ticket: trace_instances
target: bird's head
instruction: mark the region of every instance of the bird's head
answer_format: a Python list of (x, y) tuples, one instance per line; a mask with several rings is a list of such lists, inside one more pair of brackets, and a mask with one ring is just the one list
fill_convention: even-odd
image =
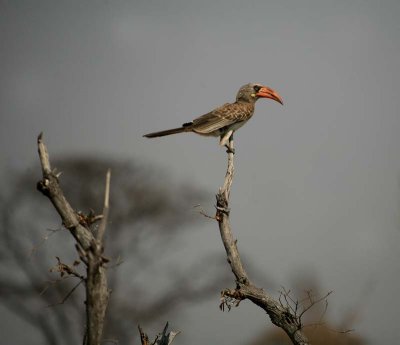
[(269, 98), (274, 100), (278, 102), (283, 105), (282, 99), (278, 93), (272, 89), (266, 86), (260, 84), (250, 83), (245, 85), (240, 88), (237, 94), (236, 101), (255, 103), (259, 98)]

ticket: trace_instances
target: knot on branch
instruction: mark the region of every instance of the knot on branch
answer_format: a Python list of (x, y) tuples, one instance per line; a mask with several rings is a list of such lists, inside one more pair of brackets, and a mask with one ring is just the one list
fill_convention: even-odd
[(43, 168), (43, 179), (39, 181), (38, 181), (36, 186), (38, 191), (39, 191), (43, 194), (48, 197), (50, 197), (50, 192), (51, 186), (49, 185), (53, 182), (58, 183), (59, 181), (59, 177), (62, 173), (63, 172), (59, 172), (55, 169), (52, 170), (54, 171), (48, 170), (44, 170)]
[(220, 208), (228, 208), (228, 201), (225, 193), (224, 193), (221, 189), (217, 195), (216, 194), (217, 205), (217, 209)]
[(44, 195), (48, 197), (49, 197), (50, 193), (50, 191), (49, 187), (50, 183), (49, 179), (45, 178), (41, 179), (43, 180), (38, 181), (36, 186), (37, 190), (41, 192)]
[[(250, 284), (250, 280), (245, 276), (241, 277), (240, 276), (237, 280), (237, 287), (238, 291), (240, 289), (242, 285), (247, 286)], [(236, 243), (235, 244), (236, 246)]]
[(216, 196), (217, 203), (215, 207), (217, 211), (216, 213), (216, 217), (215, 217), (217, 220), (218, 221), (222, 220), (222, 216), (224, 215), (229, 216), (230, 212), (230, 208), (228, 206), (228, 201), (225, 193), (220, 190), (220, 191)]

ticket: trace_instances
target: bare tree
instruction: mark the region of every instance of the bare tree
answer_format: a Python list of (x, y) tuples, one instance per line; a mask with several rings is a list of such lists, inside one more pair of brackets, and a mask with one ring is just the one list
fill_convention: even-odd
[(43, 178), (38, 182), (37, 187), (40, 192), (49, 198), (62, 220), (62, 224), (71, 234), (75, 238), (76, 244), (76, 248), (80, 258), (84, 263), (86, 267), (86, 275), (80, 275), (74, 268), (59, 261), (59, 272), (68, 276), (74, 276), (85, 282), (86, 292), (86, 323), (84, 340), (84, 344), (91, 345), (99, 345), (102, 339), (104, 325), (104, 321), (110, 292), (106, 275), (106, 268), (105, 263), (109, 261), (103, 256), (104, 248), (103, 239), (108, 218), (110, 181), (110, 171), (107, 172), (103, 210), (100, 225), (95, 236), (92, 230), (89, 216), (83, 217), (76, 212), (69, 203), (60, 187), (58, 179), (61, 174), (51, 168), (50, 161), (47, 149), (42, 140), (42, 133), (38, 139), (38, 148), (42, 171)]
[[(82, 223), (88, 222), (95, 236), (97, 231), (96, 215), (102, 213), (104, 193), (104, 177), (108, 167), (112, 169), (112, 187), (110, 191), (111, 206), (109, 221), (109, 234), (105, 233), (109, 284), (112, 293), (105, 330), (105, 338), (118, 340), (122, 343), (130, 343), (135, 333), (135, 323), (150, 324), (165, 317), (179, 306), (187, 302), (198, 302), (218, 290), (217, 286), (226, 278), (214, 263), (222, 263), (222, 258), (212, 255), (202, 258), (201, 262), (213, 262), (206, 274), (212, 279), (199, 281), (195, 276), (196, 264), (185, 268), (163, 264), (163, 258), (171, 248), (180, 244), (180, 234), (189, 230), (188, 224), (198, 219), (196, 211), (190, 212), (191, 206), (202, 200), (205, 193), (181, 183), (172, 187), (169, 179), (153, 168), (115, 160), (70, 157), (62, 160), (54, 160), (53, 165), (63, 172), (59, 179), (64, 192)], [(66, 344), (77, 343), (84, 332), (84, 292), (82, 278), (85, 274), (84, 266), (73, 251), (74, 241), (62, 225), (54, 228), (58, 216), (49, 209), (47, 201), (34, 192), (35, 170), (29, 169), (24, 175), (15, 178), (15, 183), (2, 189), (0, 197), (0, 228), (2, 240), (0, 244), (0, 303), (27, 322), (37, 328), (43, 336), (43, 343), (54, 344)], [(162, 291), (149, 295), (146, 283), (150, 276), (159, 276), (162, 282)], [(178, 188), (180, 192), (178, 198), (173, 195)], [(72, 268), (77, 275), (67, 274)]]
[[(126, 243), (128, 239), (122, 235), (122, 229), (128, 227), (133, 218), (137, 222), (136, 227), (144, 226), (146, 212), (157, 218), (161, 216), (160, 227), (164, 229), (176, 224), (182, 205), (171, 203), (171, 199), (165, 198), (161, 203), (158, 195), (156, 204), (142, 203), (143, 207), (124, 214), (133, 202), (132, 195), (138, 196), (137, 190), (132, 194), (128, 184), (120, 183), (123, 192), (111, 210), (109, 223), (108, 221), (110, 192), (113, 199), (108, 176), (104, 193), (98, 182), (93, 189), (93, 195), (98, 195), (94, 200), (104, 200), (95, 209), (102, 209), (101, 214), (91, 210), (85, 212), (74, 209), (65, 196), (59, 180), (60, 173), (51, 168), (47, 150), (40, 135), (38, 141), (39, 153), (42, 169), (42, 178), (38, 184), (38, 189), (50, 199), (62, 220), (62, 227), (58, 229), (51, 229), (49, 235), (44, 238), (46, 242), (50, 235), (61, 233), (61, 229), (66, 229), (74, 238), (79, 259), (69, 263), (64, 259), (57, 258), (56, 266), (51, 270), (60, 273), (59, 279), (49, 280), (47, 288), (41, 290), (42, 296), (48, 296), (47, 291), (56, 290), (59, 298), (57, 303), (47, 297), (43, 299), (53, 305), (58, 303), (65, 305), (67, 300), (75, 311), (83, 309), (80, 298), (71, 298), (82, 282), (86, 287), (86, 323), (81, 319), (76, 323), (85, 335), (84, 344), (99, 344), (103, 338), (102, 334), (109, 294), (108, 282), (106, 276), (106, 269), (121, 262), (116, 257), (104, 255), (104, 238), (106, 225), (110, 223), (114, 229), (107, 244), (119, 237)], [(233, 237), (229, 220), (229, 200), (234, 171), (233, 159), (234, 155), (233, 140), (230, 140), (228, 152), (228, 167), (223, 187), (217, 193), (217, 212), (214, 218), (218, 221), (221, 236), (230, 266), (235, 277), (236, 285), (235, 289), (226, 289), (221, 292), (221, 309), (238, 306), (241, 300), (248, 299), (266, 311), (273, 323), (285, 331), (294, 345), (305, 345), (309, 343), (303, 331), (302, 316), (316, 304), (326, 300), (328, 295), (317, 298), (310, 294), (305, 304), (293, 299), (288, 291), (284, 290), (279, 298), (275, 299), (251, 281), (244, 267), (237, 248), (237, 242)], [(24, 269), (23, 273), (26, 280), (23, 284), (17, 284), (18, 280), (6, 279), (7, 283), (1, 286), (1, 296), (8, 296), (0, 299), (3, 304), (42, 330), (48, 343), (60, 343), (58, 330), (62, 328), (71, 330), (73, 324), (66, 316), (65, 310), (61, 313), (55, 313), (50, 322), (58, 326), (53, 330), (44, 316), (38, 317), (35, 311), (37, 305), (17, 302), (24, 293), (33, 296), (39, 292), (37, 277), (33, 272), (42, 270), (40, 266), (29, 267), (25, 266), (24, 244), (16, 242), (10, 232), (11, 216), (8, 208), (2, 219), (6, 242), (13, 249), (0, 257), (1, 261), (6, 263), (11, 258)], [(132, 315), (139, 316), (145, 320), (155, 314), (163, 315), (179, 301), (201, 299), (205, 292), (215, 289), (216, 281), (208, 281), (206, 286), (198, 286), (190, 281), (188, 271), (176, 275), (177, 279), (184, 288), (180, 289), (175, 286), (165, 292), (155, 303), (147, 304), (145, 311), (138, 312), (137, 300), (133, 303), (112, 303), (118, 312), (110, 313), (111, 318), (120, 316), (128, 321), (128, 327), (132, 326)], [(151, 227), (146, 227), (146, 231), (133, 234), (133, 249), (143, 254), (136, 256), (141, 271), (145, 270), (150, 257), (154, 257), (154, 252), (147, 249), (140, 251), (140, 235), (147, 236), (152, 234)], [(154, 344), (171, 343), (176, 332), (167, 332), (167, 325), (161, 334), (154, 339)], [(88, 189), (86, 184), (78, 186), (72, 182), (66, 190), (66, 194)], [(76, 283), (62, 290), (54, 289), (68, 278), (78, 279)], [(149, 187), (141, 185), (139, 179), (133, 184), (141, 186), (143, 199), (149, 196)], [(148, 336), (139, 328), (142, 344), (149, 344)], [(169, 211), (172, 205), (176, 206), (177, 213), (173, 215), (162, 210), (166, 207)], [(164, 233), (164, 245), (173, 241), (168, 234)], [(93, 162), (79, 162), (83, 166), (93, 169)], [(154, 213), (154, 207), (164, 205)], [(121, 324), (117, 321), (108, 324)], [(39, 243), (35, 249), (41, 248)], [(133, 212), (134, 217), (129, 219)], [(112, 214), (115, 206), (116, 212)], [(1, 273), (7, 272), (3, 269)]]

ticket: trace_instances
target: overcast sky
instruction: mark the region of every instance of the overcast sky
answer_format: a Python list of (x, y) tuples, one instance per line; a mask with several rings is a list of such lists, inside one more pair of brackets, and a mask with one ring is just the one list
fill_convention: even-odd
[[(75, 154), (104, 155), (142, 161), (157, 167), (175, 179), (193, 183), (209, 193), (209, 205), (202, 205), (212, 213), (215, 192), (225, 176), (226, 155), (215, 139), (186, 134), (151, 140), (141, 138), (144, 133), (178, 126), (234, 98), (238, 88), (249, 81), (263, 83), (277, 90), (284, 99), (284, 106), (268, 100), (258, 101), (254, 118), (236, 134), (236, 174), (232, 194), (232, 225), (242, 253), (276, 285), (290, 288), (296, 271), (313, 272), (326, 290), (334, 290), (329, 307), (329, 316), (336, 321), (354, 306), (362, 305), (360, 317), (354, 328), (372, 344), (394, 344), (398, 339), (398, 324), (400, 280), (400, 95), (400, 4), (399, 0), (307, 1), (215, 1), (162, 0), (130, 1), (4, 1), (0, 3), (0, 158), (3, 168), (25, 170), (37, 161), (35, 138), (43, 130), (52, 157)], [(218, 296), (211, 296), (209, 302), (172, 321), (175, 327), (183, 331), (186, 343), (243, 344), (267, 324), (263, 313), (254, 306), (244, 304), (227, 314), (218, 311)], [(204, 219), (204, 225), (188, 244), (194, 250), (222, 250), (215, 223)]]

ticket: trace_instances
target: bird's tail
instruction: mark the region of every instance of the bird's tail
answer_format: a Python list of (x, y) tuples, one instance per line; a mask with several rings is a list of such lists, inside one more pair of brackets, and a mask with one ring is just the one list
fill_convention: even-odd
[(143, 135), (143, 137), (152, 138), (165, 136), (174, 134), (181, 133), (187, 131), (187, 128), (183, 127), (178, 127), (180, 128), (176, 128), (162, 131), (150, 133)]

